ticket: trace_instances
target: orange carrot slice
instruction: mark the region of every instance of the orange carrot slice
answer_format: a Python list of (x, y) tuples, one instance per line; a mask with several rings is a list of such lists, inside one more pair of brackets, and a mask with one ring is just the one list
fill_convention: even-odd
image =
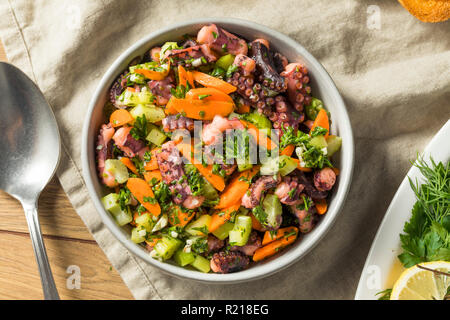
[[(153, 192), (149, 184), (144, 180), (140, 178), (129, 178), (127, 182), (127, 186), (130, 191), (137, 200), (151, 213), (155, 216), (159, 216), (161, 212), (161, 209), (158, 202), (157, 203)], [(153, 198), (155, 200), (149, 200)]]
[(259, 261), (264, 259), (275, 254), (281, 249), (292, 243), (296, 240), (297, 236), (297, 233), (296, 235), (292, 235), (288, 237), (284, 237), (280, 239), (274, 241), (256, 250), (253, 256), (253, 260), (255, 261)]
[(135, 174), (138, 174), (137, 168), (136, 167), (132, 161), (128, 158), (126, 157), (122, 157), (120, 160), (123, 164)]
[(262, 243), (263, 246), (276, 240), (280, 239), (285, 236), (287, 236), (294, 232), (298, 233), (298, 228), (293, 226), (288, 227), (277, 229), (277, 233), (273, 235), (270, 231), (266, 231), (263, 238)]
[(169, 223), (173, 226), (178, 226), (183, 227), (189, 223), (194, 217), (196, 214), (196, 212), (189, 210), (183, 211), (183, 210), (180, 206), (174, 205), (169, 210), (168, 217)]
[(189, 118), (201, 120), (212, 120), (216, 115), (220, 115), (224, 117), (228, 116), (232, 112), (234, 108), (234, 103), (226, 101), (205, 101), (201, 100), (181, 99), (176, 98), (172, 96), (169, 101), (168, 106), (168, 111), (175, 109), (177, 112), (182, 114)]
[(194, 158), (194, 148), (192, 145), (188, 145), (184, 143), (180, 143), (176, 145), (181, 154), (193, 164), (204, 178), (213, 185), (213, 187), (220, 191), (223, 191), (225, 187), (225, 183), (224, 178), (219, 175), (213, 174), (213, 165), (204, 166), (195, 159)]
[(214, 88), (208, 88), (204, 87), (206, 88), (197, 88), (189, 90), (186, 94), (186, 99), (198, 100), (209, 101), (226, 101), (232, 103), (233, 103), (233, 101), (231, 97), (221, 91)]
[(211, 222), (209, 228), (209, 232), (213, 232), (219, 228), (223, 224), (231, 219), (232, 213), (238, 210), (241, 204), (240, 200), (238, 202), (225, 209), (220, 211), (213, 214), (211, 218)]
[(144, 168), (146, 171), (150, 171), (157, 170), (159, 167), (156, 156), (157, 153), (160, 152), (161, 148), (155, 148), (151, 150), (151, 157), (150, 161), (144, 163)]
[(122, 126), (126, 124), (132, 123), (134, 120), (133, 116), (125, 109), (118, 109), (113, 112), (110, 117), (110, 123), (111, 123), (113, 127), (117, 127)]
[(186, 87), (186, 86), (188, 82), (191, 88), (194, 88), (194, 81), (191, 74), (189, 77), (190, 72), (188, 73), (183, 66), (179, 65), (178, 68), (179, 85)]
[(195, 81), (206, 87), (210, 87), (215, 88), (227, 94), (229, 94), (233, 92), (237, 89), (236, 87), (222, 80), (202, 72), (196, 71), (192, 71), (192, 74)]
[(251, 180), (259, 171), (260, 166), (255, 166), (250, 169), (242, 172), (234, 176), (223, 192), (220, 196), (220, 202), (214, 207), (217, 209), (221, 209), (226, 208), (230, 206), (234, 203), (241, 200), (249, 188)]
[(158, 170), (154, 170), (152, 171), (148, 171), (143, 174), (145, 181), (150, 182), (155, 178), (158, 182), (161, 181), (162, 181), (162, 176), (160, 171)]
[(257, 143), (261, 146), (265, 147), (269, 150), (275, 149), (277, 146), (267, 135), (264, 140), (261, 140), (261, 138), (259, 138), (264, 136), (259, 130), (256, 126), (247, 121), (243, 120), (239, 120), (248, 130), (248, 131), (255, 139)]
[(157, 237), (153, 237), (155, 238), (151, 238), (147, 240), (144, 241), (148, 244), (148, 245), (152, 247), (156, 245), (157, 242), (161, 240), (161, 238)]
[(284, 155), (291, 156), (295, 149), (295, 146), (291, 144), (289, 145), (288, 145), (281, 151), (280, 155)]
[(317, 199), (319, 200), (314, 200), (317, 212), (322, 215), (323, 213), (324, 215), (327, 211), (327, 203), (326, 199)]
[(325, 137), (326, 139), (329, 135), (329, 119), (326, 111), (324, 110), (326, 109), (320, 109), (320, 110), (310, 130), (310, 133), (317, 127), (319, 126), (325, 129), (327, 129), (327, 134), (326, 132)]
[(153, 80), (163, 80), (168, 74), (170, 70), (170, 61), (167, 65), (167, 68), (164, 69), (164, 71), (158, 71), (143, 69), (135, 69), (134, 72), (140, 74), (144, 76), (148, 79)]

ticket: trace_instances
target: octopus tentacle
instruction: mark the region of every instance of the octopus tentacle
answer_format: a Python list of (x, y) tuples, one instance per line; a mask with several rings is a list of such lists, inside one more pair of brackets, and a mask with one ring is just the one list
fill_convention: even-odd
[(291, 63), (286, 66), (284, 71), (280, 74), (286, 79), (287, 83), (287, 91), (289, 100), (297, 111), (303, 111), (303, 106), (311, 104), (311, 95), (310, 97), (311, 88), (309, 85), (309, 80), (308, 71), (306, 67), (299, 63)]

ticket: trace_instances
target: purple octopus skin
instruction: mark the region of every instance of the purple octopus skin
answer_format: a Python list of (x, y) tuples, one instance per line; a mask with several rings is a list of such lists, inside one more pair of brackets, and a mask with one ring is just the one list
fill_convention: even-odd
[(303, 122), (305, 117), (303, 113), (296, 112), (288, 102), (287, 102), (285, 97), (281, 95), (275, 96), (275, 110), (270, 113), (269, 118), (272, 122), (276, 133), (277, 133), (280, 138), (284, 133), (283, 129), (288, 129), (286, 128), (292, 127), (295, 132), (299, 129), (299, 124)]
[(166, 105), (172, 96), (171, 91), (175, 86), (175, 80), (172, 74), (168, 76), (162, 80), (152, 80), (148, 82), (149, 89), (156, 98), (156, 104), (161, 105)]
[(275, 195), (279, 198), (280, 202), (287, 205), (294, 205), (302, 203), (303, 199), (301, 198), (301, 194), (304, 188), (304, 185), (300, 184), (298, 180), (298, 177), (294, 176), (285, 176), (277, 187), (275, 191)]
[(308, 71), (305, 66), (299, 63), (291, 63), (286, 66), (284, 71), (280, 74), (286, 79), (287, 85), (287, 91), (289, 100), (297, 111), (303, 111), (304, 106), (311, 104), (311, 97), (310, 95), (311, 89), (309, 85), (309, 80)]
[(256, 231), (252, 231), (249, 237), (248, 243), (243, 246), (233, 246), (229, 249), (232, 251), (237, 251), (242, 253), (247, 256), (253, 256), (254, 252), (259, 248), (262, 247), (262, 242), (261, 238)]
[(225, 244), (225, 242), (212, 235), (209, 235), (208, 238), (208, 251), (211, 252), (216, 252), (223, 248)]
[(314, 185), (318, 191), (327, 191), (331, 190), (334, 185), (336, 181), (336, 175), (334, 171), (330, 168), (326, 167), (314, 173)]
[(273, 59), (273, 53), (263, 44), (259, 41), (253, 41), (251, 44), (251, 57), (256, 63), (256, 68), (260, 75), (259, 80), (262, 82), (263, 86), (270, 88), (270, 89), (278, 92), (282, 92), (286, 91), (287, 87), (287, 83), (286, 79), (279, 74), (276, 69)]
[(221, 28), (216, 26), (215, 24), (211, 24), (201, 28), (197, 35), (197, 41), (200, 43), (209, 45), (211, 49), (217, 52), (222, 55), (228, 53), (235, 55), (242, 54), (247, 55), (248, 49), (246, 42), (242, 39), (231, 33)]
[(310, 198), (317, 199), (324, 199), (328, 196), (328, 192), (326, 191), (321, 191), (317, 190), (313, 184), (312, 179), (312, 178), (306, 176), (303, 172), (297, 170), (295, 171), (298, 177), (300, 183), (304, 185), (304, 193), (306, 193)]
[(275, 54), (274, 52), (273, 58), (275, 69), (278, 73), (279, 73), (283, 72), (285, 68), (288, 64), (288, 59), (280, 53), (276, 52)]
[(113, 145), (112, 136), (114, 135), (115, 131), (111, 124), (103, 124), (100, 130), (97, 140), (97, 146), (96, 151), (97, 155), (98, 169), (100, 177), (102, 177), (105, 165), (105, 161), (112, 158), (113, 154)]
[(123, 145), (125, 147), (126, 147), (130, 148), (133, 153), (136, 154), (140, 151), (146, 147), (146, 143), (141, 140), (137, 140), (130, 134), (128, 134), (126, 140)]
[(276, 187), (280, 181), (278, 174), (275, 178), (271, 175), (272, 176), (262, 176), (251, 185), (248, 192), (243, 196), (242, 201), (242, 205), (248, 209), (252, 209), (259, 205), (263, 192)]
[(206, 59), (206, 62), (213, 62), (217, 60), (216, 56), (211, 50), (209, 46), (205, 44), (199, 45), (182, 49), (178, 49), (170, 50), (165, 53), (165, 58), (170, 58), (175, 66), (182, 65), (186, 67), (186, 68), (190, 68), (192, 65), (192, 60), (201, 59), (202, 57)]
[(116, 79), (110, 89), (109, 93), (109, 97), (112, 104), (119, 108), (125, 108), (125, 106), (123, 106), (117, 103), (117, 97), (123, 92), (126, 87), (127, 80), (126, 76), (129, 72), (124, 72)]
[(161, 150), (156, 156), (160, 171), (164, 182), (168, 185), (171, 192), (173, 201), (177, 204), (181, 204), (188, 209), (193, 209), (201, 206), (205, 198), (202, 196), (194, 196), (186, 179), (182, 179), (185, 175), (182, 159), (176, 146), (174, 141), (169, 141), (162, 145)]
[(163, 126), (163, 130), (166, 132), (172, 132), (176, 130), (181, 130), (185, 129), (189, 131), (193, 131), (194, 129), (194, 120), (190, 118), (178, 115), (170, 115), (165, 118), (162, 121)]
[(249, 258), (241, 253), (236, 251), (230, 251), (226, 252), (222, 251), (221, 252), (215, 253), (212, 258), (210, 262), (210, 266), (212, 271), (218, 273), (224, 273), (222, 274), (236, 272), (247, 268), (250, 262)]
[(314, 228), (316, 221), (316, 210), (314, 206), (310, 207), (308, 211), (300, 209), (298, 206), (294, 205), (290, 206), (292, 213), (298, 218), (299, 222), (299, 228), (300, 232), (304, 233), (308, 233), (309, 232)]

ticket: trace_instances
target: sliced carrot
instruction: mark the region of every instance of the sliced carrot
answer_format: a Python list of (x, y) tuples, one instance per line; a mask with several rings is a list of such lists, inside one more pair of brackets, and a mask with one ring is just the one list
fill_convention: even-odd
[(151, 157), (150, 161), (144, 163), (144, 168), (146, 171), (150, 171), (157, 170), (159, 167), (156, 156), (157, 153), (160, 152), (161, 148), (155, 148), (151, 150)]
[(196, 71), (192, 71), (192, 74), (195, 81), (206, 87), (210, 87), (215, 88), (227, 94), (229, 94), (237, 90), (238, 89), (234, 86), (222, 80), (202, 72)]
[(191, 88), (195, 88), (194, 78), (192, 73), (191, 71), (187, 71), (186, 75), (187, 77), (187, 81), (191, 86)]
[(327, 134), (326, 132), (325, 137), (326, 139), (329, 135), (329, 119), (326, 111), (324, 110), (326, 109), (320, 109), (320, 110), (310, 130), (310, 133), (317, 127), (319, 126), (325, 129), (327, 129)]
[(332, 169), (336, 175), (337, 177), (340, 173), (340, 170), (337, 168), (333, 167)]
[(184, 67), (180, 65), (178, 68), (179, 85), (186, 87), (187, 85), (188, 82), (190, 86), (192, 89), (194, 86), (194, 81), (191, 74), (189, 77), (190, 72), (187, 72)]
[(122, 126), (126, 124), (132, 123), (134, 120), (133, 116), (125, 109), (118, 109), (113, 112), (110, 117), (110, 123), (111, 123), (113, 127), (117, 127)]
[(220, 115), (224, 117), (228, 116), (232, 112), (234, 108), (234, 103), (226, 101), (205, 101), (201, 100), (181, 99), (176, 98), (172, 96), (169, 101), (168, 106), (168, 111), (175, 109), (177, 112), (182, 114), (189, 118), (201, 120), (212, 120), (216, 115)]
[(239, 208), (241, 204), (240, 200), (238, 202), (220, 211), (213, 214), (211, 218), (211, 222), (209, 228), (209, 232), (213, 232), (226, 222), (230, 220), (233, 212), (236, 212)]
[(254, 229), (258, 231), (263, 232), (266, 230), (260, 222), (256, 219), (252, 213), (250, 213), (250, 216), (252, 220), (252, 229)]
[(165, 110), (164, 108), (165, 114), (170, 115), (174, 115), (178, 113), (176, 109), (175, 109), (173, 105), (175, 100), (174, 98), (173, 100), (171, 96), (171, 98), (166, 105)]
[(242, 114), (249, 113), (250, 111), (250, 105), (246, 104), (239, 104), (236, 111), (237, 113)]
[(276, 240), (256, 250), (253, 256), (253, 260), (255, 261), (259, 261), (264, 259), (275, 254), (281, 249), (294, 242), (297, 238), (297, 234), (293, 235)]
[(251, 180), (259, 171), (260, 166), (255, 166), (250, 169), (242, 172), (241, 172), (233, 177), (230, 182), (224, 190), (220, 197), (220, 202), (214, 207), (217, 209), (222, 209), (228, 207), (237, 201), (240, 201), (245, 194), (249, 188)]
[(131, 92), (135, 92), (137, 90), (133, 87), (127, 87), (127, 89), (126, 90)]
[(176, 205), (173, 205), (169, 210), (168, 218), (169, 222), (172, 226), (178, 226), (183, 227), (193, 219), (196, 214), (196, 212), (189, 210), (183, 211), (183, 210), (180, 206)]
[(298, 159), (292, 158), (290, 159), (295, 160), (293, 161), (297, 162), (297, 169), (304, 172), (311, 172), (312, 170), (311, 168), (305, 167), (301, 167), (300, 165), (300, 161)]
[(281, 152), (280, 155), (286, 155), (291, 156), (295, 149), (295, 145), (289, 144), (291, 145), (287, 145)]
[(160, 181), (162, 181), (162, 176), (160, 171), (158, 170), (154, 170), (152, 171), (148, 171), (143, 174), (145, 181), (150, 182), (154, 179), (157, 179), (158, 183)]
[(316, 209), (319, 214), (325, 214), (327, 211), (327, 203), (326, 199), (317, 199), (319, 200), (314, 200)]
[(186, 94), (186, 99), (198, 100), (209, 101), (225, 101), (233, 103), (233, 99), (228, 95), (221, 91), (214, 88), (209, 88), (203, 87), (205, 88), (196, 88), (189, 90)]
[(168, 63), (167, 68), (164, 69), (164, 71), (158, 71), (143, 69), (135, 69), (134, 72), (140, 74), (144, 76), (148, 79), (153, 80), (163, 80), (168, 74), (170, 70), (170, 63)]
[[(156, 200), (153, 192), (149, 184), (144, 180), (140, 178), (129, 178), (127, 182), (127, 186), (130, 191), (137, 200), (151, 213), (155, 216), (159, 216), (161, 212), (161, 209), (159, 204)], [(154, 199), (155, 204), (148, 201), (144, 201), (148, 199), (146, 198), (150, 198)]]
[(263, 238), (262, 243), (263, 246), (276, 240), (280, 239), (285, 236), (289, 235), (294, 232), (298, 233), (298, 228), (293, 226), (288, 227), (277, 229), (277, 233), (273, 235), (270, 231), (266, 231)]
[(193, 145), (188, 145), (184, 143), (178, 143), (177, 147), (183, 156), (190, 161), (190, 163), (194, 165), (205, 179), (213, 185), (213, 187), (220, 191), (223, 191), (225, 187), (225, 182), (223, 177), (219, 175), (213, 174), (213, 165), (208, 165), (205, 167), (202, 163), (198, 163), (198, 162), (194, 157), (194, 149)]
[(122, 157), (120, 160), (123, 164), (135, 174), (138, 174), (137, 168), (136, 167), (132, 161), (128, 158), (126, 157)]
[(261, 146), (265, 147), (269, 150), (275, 149), (277, 146), (267, 135), (265, 139), (264, 140), (266, 141), (263, 141), (259, 138), (264, 136), (259, 130), (256, 126), (247, 121), (243, 120), (239, 120), (248, 130), (248, 131), (255, 139), (257, 143)]

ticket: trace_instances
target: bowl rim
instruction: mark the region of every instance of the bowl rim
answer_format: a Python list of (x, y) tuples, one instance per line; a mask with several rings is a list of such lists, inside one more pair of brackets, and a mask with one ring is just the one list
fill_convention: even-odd
[[(109, 230), (121, 243), (128, 250), (138, 257), (167, 274), (178, 278), (213, 284), (230, 284), (250, 281), (266, 277), (287, 268), (309, 253), (320, 241), (330, 229), (341, 211), (351, 185), (354, 163), (354, 143), (351, 125), (344, 101), (332, 79), (323, 66), (301, 45), (291, 38), (277, 31), (265, 26), (248, 20), (233, 18), (216, 18), (215, 17), (188, 20), (165, 27), (152, 32), (131, 45), (111, 64), (101, 79), (89, 103), (82, 131), (82, 145), (81, 156), (83, 177), (90, 197), (103, 222)], [(89, 132), (92, 116), (98, 102), (104, 93), (105, 88), (110, 86), (110, 79), (120, 73), (119, 70), (126, 60), (132, 59), (134, 53), (153, 39), (180, 28), (207, 23), (226, 24), (231, 24), (261, 32), (275, 38), (294, 50), (296, 54), (308, 60), (315, 65), (316, 71), (315, 78), (321, 78), (334, 92), (334, 101), (340, 113), (339, 130), (346, 133), (345, 162), (342, 163), (338, 189), (333, 195), (333, 202), (337, 202), (333, 212), (329, 211), (325, 217), (328, 221), (323, 221), (316, 228), (315, 232), (308, 234), (309, 244), (304, 248), (291, 248), (282, 255), (262, 265), (258, 269), (250, 268), (239, 272), (226, 274), (205, 273), (180, 267), (151, 258), (144, 248), (133, 242), (122, 232), (120, 227), (115, 223), (109, 213), (104, 209), (93, 183), (93, 179), (98, 179), (97, 175), (91, 176), (88, 154), (89, 142)]]

